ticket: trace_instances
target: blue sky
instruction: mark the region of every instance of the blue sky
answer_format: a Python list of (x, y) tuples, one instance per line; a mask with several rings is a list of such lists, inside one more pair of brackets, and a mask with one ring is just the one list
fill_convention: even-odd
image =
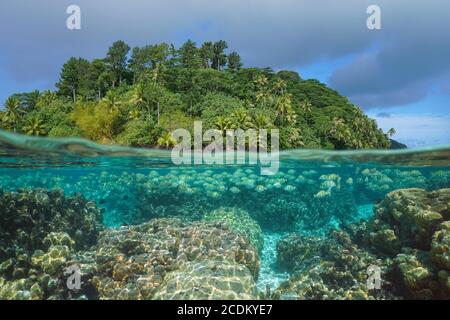
[[(209, 40), (225, 39), (231, 49), (240, 53), (246, 66), (272, 67), (276, 70), (291, 69), (298, 71), (303, 78), (316, 78), (328, 84), (360, 106), (386, 130), (393, 126), (398, 130), (395, 138), (412, 146), (450, 143), (450, 31), (450, 2), (445, 0), (412, 1), (402, 0), (242, 0), (130, 0), (126, 2), (119, 0), (1, 0), (0, 7), (0, 106), (11, 93), (54, 88), (62, 64), (72, 55), (90, 58), (103, 57), (109, 45), (117, 39), (123, 39), (132, 46), (161, 42), (180, 44), (190, 38), (200, 43)], [(71, 30), (66, 29), (66, 9), (71, 4), (79, 5), (82, 13), (82, 30)], [(367, 6), (377, 4), (381, 9), (382, 30), (368, 30), (366, 26)]]

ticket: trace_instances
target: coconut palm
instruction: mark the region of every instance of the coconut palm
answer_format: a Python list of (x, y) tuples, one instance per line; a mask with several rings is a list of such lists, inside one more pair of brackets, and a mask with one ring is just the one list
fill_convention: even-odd
[(138, 84), (133, 91), (132, 96), (130, 100), (130, 103), (138, 107), (140, 107), (146, 104), (145, 93), (144, 87), (142, 84)]
[(268, 88), (267, 89), (268, 84), (268, 80), (266, 76), (262, 75), (259, 76), (258, 75), (254, 81), (254, 84), (256, 88), (255, 96), (255, 100), (256, 104), (259, 104), (264, 106), (269, 100), (271, 95)]
[(129, 111), (128, 115), (131, 120), (137, 120), (141, 118), (142, 114), (140, 110), (134, 109), (130, 111)]
[(272, 89), (275, 94), (278, 94), (283, 95), (284, 94), (286, 89), (287, 89), (287, 85), (285, 81), (283, 79), (277, 78), (279, 79), (276, 79), (273, 85), (273, 87)]
[(165, 148), (168, 148), (166, 149), (173, 147), (177, 142), (170, 132), (167, 132), (161, 136), (157, 141), (158, 146)]
[(17, 98), (11, 97), (10, 97), (6, 100), (5, 105), (6, 112), (3, 115), (2, 120), (3, 122), (8, 124), (12, 127), (14, 132), (15, 132), (17, 127), (21, 120), (24, 112), (22, 109), (20, 102)]
[(393, 128), (392, 128), (388, 130), (387, 134), (390, 138), (391, 137), (396, 134), (396, 130)]
[(32, 118), (28, 120), (27, 124), (22, 128), (23, 132), (28, 135), (41, 136), (46, 135), (46, 131), (45, 126), (42, 121), (42, 120), (37, 117), (32, 117)]
[(350, 130), (343, 119), (339, 118), (333, 118), (332, 122), (332, 126), (330, 131), (331, 137), (345, 146), (351, 144), (352, 136)]
[(291, 95), (289, 94), (284, 94), (278, 98), (275, 104), (276, 115), (279, 122), (282, 123), (287, 123), (291, 124), (295, 123), (296, 119), (296, 115), (293, 109)]
[(307, 115), (311, 114), (312, 112), (312, 104), (307, 100), (303, 100), (300, 105), (300, 109)]
[(118, 94), (116, 91), (109, 91), (103, 99), (104, 104), (111, 110), (114, 111), (118, 110), (122, 104), (122, 103)]
[(245, 109), (239, 109), (237, 110), (231, 114), (231, 120), (233, 127), (238, 128), (245, 130), (246, 129), (253, 128), (254, 126), (252, 119), (248, 114)]
[(272, 126), (271, 122), (269, 118), (269, 117), (262, 113), (259, 113), (253, 116), (253, 126), (257, 129), (270, 129)]
[(223, 116), (219, 116), (216, 121), (215, 124), (216, 128), (222, 132), (223, 136), (225, 136), (227, 130), (232, 129), (234, 128), (233, 123), (231, 120)]

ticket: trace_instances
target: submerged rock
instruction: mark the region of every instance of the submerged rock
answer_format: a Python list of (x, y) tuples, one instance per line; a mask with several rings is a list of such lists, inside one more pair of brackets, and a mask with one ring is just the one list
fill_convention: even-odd
[[(249, 294), (250, 290), (257, 278), (259, 269), (259, 259), (257, 250), (246, 237), (240, 235), (231, 230), (227, 224), (220, 222), (213, 223), (199, 222), (183, 222), (177, 219), (156, 219), (141, 225), (107, 230), (102, 233), (94, 250), (96, 269), (92, 282), (98, 291), (100, 299), (153, 299), (158, 291), (160, 296), (176, 294), (173, 288), (166, 283), (172, 278), (165, 278), (170, 274), (183, 275), (183, 279), (187, 281), (191, 276), (195, 282), (199, 275), (192, 266), (211, 266), (210, 261), (220, 261), (231, 268), (210, 267), (219, 272), (223, 272), (224, 279), (216, 283), (210, 283), (211, 289), (231, 274), (226, 272), (237, 272), (236, 276), (239, 281), (250, 282), (249, 287), (243, 291), (232, 284), (227, 290), (237, 289), (234, 293), (238, 296), (242, 293)], [(208, 298), (218, 298), (217, 294), (211, 291)], [(165, 283), (166, 287), (163, 292), (158, 288)], [(178, 288), (185, 288), (186, 284), (180, 284)], [(252, 281), (247, 279), (247, 275), (251, 275)]]
[(247, 211), (237, 208), (230, 208), (223, 207), (206, 213), (203, 219), (206, 221), (221, 221), (228, 224), (231, 229), (247, 237), (254, 246), (260, 251), (262, 250), (264, 242), (261, 228), (255, 220), (251, 218)]
[[(363, 222), (346, 228), (347, 232), (333, 231), (325, 238), (304, 236), (296, 234), (290, 236), (278, 242), (278, 265), (291, 273), (290, 280), (281, 285), (273, 297), (296, 299), (373, 299), (396, 298), (421, 299), (450, 299), (450, 193), (450, 189), (442, 189), (430, 192), (420, 189), (400, 189), (390, 193), (377, 205), (375, 215), (368, 223)], [(381, 290), (368, 289), (366, 282), (368, 278), (367, 269), (372, 266), (380, 267)]]
[(90, 202), (79, 196), (71, 197), (65, 197), (63, 192), (59, 190), (50, 191), (42, 189), (34, 190), (21, 190), (17, 192), (0, 192), (0, 299), (62, 299), (66, 297), (67, 291), (63, 284), (63, 273), (67, 263), (76, 251), (86, 249), (96, 243), (98, 233), (101, 228), (101, 212), (94, 203)]
[(376, 251), (389, 255), (394, 255), (400, 251), (402, 247), (409, 247), (424, 250), (430, 250), (432, 236), (442, 222), (449, 219), (450, 189), (443, 189), (431, 192), (428, 192), (422, 189), (401, 189), (389, 193), (382, 202), (377, 205), (375, 216), (370, 223), (367, 238), (369, 244)]
[[(390, 291), (391, 285), (388, 279), (384, 276), (390, 268), (390, 262), (382, 260), (357, 246), (344, 231), (331, 231), (327, 237), (309, 237), (293, 234), (280, 241), (277, 247), (279, 267), (289, 270), (292, 278), (285, 282), (273, 293), (272, 298), (281, 299), (328, 299), (377, 299), (396, 298)], [(374, 290), (367, 287), (367, 274), (369, 267), (378, 267), (383, 276), (382, 290)]]
[(248, 269), (244, 266), (235, 262), (219, 260), (206, 260), (198, 262), (188, 262), (182, 265), (180, 269), (175, 271), (169, 272), (161, 285), (157, 290), (153, 298), (157, 300), (253, 300), (258, 298), (256, 285), (253, 277)]

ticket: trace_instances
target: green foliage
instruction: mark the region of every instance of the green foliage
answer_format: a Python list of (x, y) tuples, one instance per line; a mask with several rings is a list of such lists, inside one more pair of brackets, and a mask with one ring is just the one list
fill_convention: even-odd
[(170, 132), (166, 132), (159, 137), (157, 141), (157, 145), (160, 147), (167, 148), (173, 147), (176, 143), (177, 142)]
[(62, 124), (54, 127), (48, 132), (48, 136), (51, 137), (83, 137), (83, 132), (80, 128), (75, 125), (70, 126), (66, 124)]
[(157, 144), (157, 139), (155, 138), (162, 134), (162, 129), (156, 126), (156, 124), (150, 121), (146, 121), (141, 119), (135, 119), (137, 120), (132, 120), (126, 123), (123, 131), (119, 134), (117, 138), (117, 142), (121, 144), (136, 147), (149, 146), (153, 146)]
[(228, 55), (228, 69), (234, 71), (239, 70), (242, 66), (241, 58), (239, 54), (237, 52), (233, 52)]
[(86, 59), (71, 57), (63, 66), (61, 72), (60, 79), (56, 86), (59, 90), (59, 93), (64, 96), (70, 96), (75, 102), (77, 94), (80, 94), (81, 91), (89, 90), (88, 71), (90, 63)]
[(107, 103), (101, 103), (97, 105), (90, 103), (79, 103), (72, 114), (72, 118), (78, 126), (83, 131), (84, 135), (90, 139), (104, 143), (114, 143), (115, 141), (114, 137), (118, 130), (119, 125), (120, 113), (118, 109), (110, 108)]
[(127, 55), (130, 49), (130, 47), (123, 41), (120, 40), (113, 43), (109, 49), (107, 54), (106, 61), (111, 71), (114, 76), (113, 87), (118, 83), (121, 83), (126, 71), (127, 67)]
[(43, 136), (46, 134), (46, 129), (44, 124), (43, 121), (36, 116), (35, 116), (27, 120), (26, 124), (22, 129), (23, 133), (28, 134), (26, 135)]
[(15, 131), (19, 125), (22, 120), (23, 117), (24, 111), (20, 102), (20, 100), (16, 97), (10, 97), (6, 100), (5, 105), (5, 109), (6, 109), (2, 116), (2, 122), (4, 127), (7, 128), (12, 128), (14, 132)]
[(135, 47), (130, 51), (130, 47), (123, 41), (114, 42), (104, 58), (89, 61), (85, 59), (72, 57), (63, 65), (57, 87), (57, 92), (46, 91), (15, 94), (6, 101), (5, 110), (0, 112), (0, 126), (5, 129), (38, 135), (61, 136), (82, 136), (102, 143), (118, 143), (135, 146), (161, 145), (168, 148), (173, 144), (169, 132), (177, 128), (192, 130), (194, 120), (203, 120), (203, 130), (215, 128), (225, 133), (225, 129), (280, 129), (280, 148), (315, 148), (338, 149), (369, 148), (388, 148), (390, 144), (389, 136), (395, 134), (394, 128), (385, 134), (378, 127), (375, 121), (369, 118), (345, 97), (316, 80), (303, 80), (297, 72), (285, 70), (275, 72), (269, 68), (244, 68), (237, 52), (227, 52), (228, 45), (225, 41), (205, 42), (199, 46), (189, 39), (180, 48), (164, 43)]
[(228, 96), (224, 94), (220, 93), (208, 93), (202, 100), (199, 104), (195, 106), (196, 111), (201, 114), (201, 118), (203, 122), (204, 127), (209, 128), (214, 128), (217, 121), (219, 117), (223, 117), (232, 113), (235, 111), (244, 107), (244, 103), (240, 100), (236, 98)]

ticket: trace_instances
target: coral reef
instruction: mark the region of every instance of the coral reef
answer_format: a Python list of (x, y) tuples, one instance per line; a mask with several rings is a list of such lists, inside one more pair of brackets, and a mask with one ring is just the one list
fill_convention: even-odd
[(205, 260), (198, 262), (188, 262), (182, 265), (180, 269), (167, 273), (163, 282), (154, 295), (154, 299), (159, 300), (253, 300), (258, 298), (258, 295), (254, 279), (246, 267), (235, 262), (219, 260)]
[(279, 267), (288, 270), (291, 274), (290, 279), (281, 284), (278, 289), (272, 292), (271, 298), (280, 299), (376, 299), (396, 298), (390, 292), (391, 284), (387, 278), (383, 278), (382, 290), (371, 290), (367, 286), (367, 271), (369, 267), (374, 266), (379, 267), (381, 274), (385, 274), (390, 267), (390, 262), (379, 259), (356, 245), (344, 231), (331, 231), (327, 237), (312, 237), (292, 234), (279, 242), (277, 246), (277, 261)]
[(79, 196), (66, 198), (61, 190), (46, 191), (42, 189), (34, 190), (20, 190), (16, 192), (0, 192), (0, 299), (62, 299), (66, 294), (61, 279), (67, 262), (73, 253), (79, 250), (87, 249), (96, 242), (98, 233), (101, 228), (101, 211), (94, 203), (90, 202)]
[[(420, 189), (400, 189), (390, 193), (376, 207), (374, 216), (370, 221), (348, 226), (345, 231), (333, 231), (325, 238), (310, 237), (293, 234), (279, 241), (277, 248), (277, 259), (278, 267), (290, 272), (291, 278), (272, 294), (277, 298), (324, 299), (374, 299), (397, 298), (422, 299), (450, 299), (449, 285), (450, 261), (449, 253), (450, 243), (449, 221), (450, 189), (442, 189), (430, 192)], [(380, 268), (382, 280), (382, 290), (368, 290), (366, 283), (366, 272), (370, 266), (376, 266)]]
[[(393, 169), (388, 167), (369, 168), (328, 166), (316, 170), (284, 168), (274, 176), (261, 176), (252, 169), (199, 170), (185, 169), (137, 170), (133, 172), (113, 170), (75, 175), (37, 171), (15, 176), (6, 174), (0, 176), (0, 240), (0, 299), (179, 299), (254, 298), (260, 296), (281, 299), (383, 299), (387, 298), (446, 299), (450, 298), (450, 188), (431, 191), (416, 188), (391, 191), (398, 186), (428, 187), (449, 185), (447, 171)], [(380, 267), (382, 277), (382, 290), (369, 290), (366, 285), (367, 271), (370, 266)], [(79, 267), (82, 281), (81, 289), (69, 290), (65, 284), (70, 266)], [(264, 280), (260, 281), (260, 252), (268, 260), (263, 263)], [(374, 208), (374, 216), (370, 213), (375, 199), (383, 199)], [(364, 214), (356, 212), (362, 205), (366, 209)], [(264, 238), (270, 239), (270, 249), (264, 243)], [(284, 238), (289, 231), (295, 233)]]
[(231, 208), (221, 207), (221, 208), (211, 211), (205, 214), (206, 215), (202, 218), (206, 221), (221, 221), (227, 223), (231, 229), (247, 237), (252, 244), (260, 251), (262, 250), (264, 244), (263, 239), (262, 231), (260, 227), (256, 221), (250, 217), (248, 213), (244, 210), (237, 208)]
[(377, 205), (374, 219), (370, 223), (367, 237), (369, 244), (374, 250), (389, 254), (393, 254), (398, 253), (401, 247), (408, 247), (426, 250), (430, 250), (432, 236), (442, 222), (446, 220), (450, 219), (448, 206), (450, 199), (450, 189), (443, 189), (431, 192), (428, 192), (422, 189), (402, 189), (389, 193), (382, 202)]
[(0, 175), (0, 184), (5, 190), (14, 191), (22, 187), (31, 188), (63, 189), (68, 196), (80, 193), (106, 210), (102, 222), (107, 226), (116, 227), (143, 223), (154, 218), (175, 217), (191, 221), (203, 219), (204, 215), (222, 206), (232, 206), (247, 211), (263, 230), (279, 232), (301, 230), (309, 230), (313, 233), (337, 227), (342, 224), (352, 223), (357, 215), (355, 209), (356, 205), (371, 203), (383, 199), (387, 192), (400, 188), (422, 188), (436, 186), (449, 186), (448, 171), (442, 170), (435, 171), (396, 169), (385, 167), (368, 168), (356, 167), (351, 169), (331, 168), (316, 170), (297, 170), (286, 168), (271, 176), (261, 176), (256, 169), (196, 170), (185, 168), (177, 168), (129, 171), (109, 170), (98, 172), (83, 172), (79, 175), (64, 174), (60, 172), (33, 171), (20, 175)]
[[(187, 223), (177, 219), (155, 219), (147, 223), (136, 226), (124, 227), (116, 230), (110, 229), (102, 233), (94, 250), (96, 269), (92, 282), (98, 291), (100, 299), (151, 299), (158, 292), (158, 288), (165, 283), (166, 277), (170, 272), (185, 273), (191, 270), (196, 273), (196, 268), (189, 267), (188, 263), (203, 263), (205, 267), (210, 266), (209, 261), (220, 261), (229, 263), (229, 270), (221, 269), (225, 278), (217, 283), (217, 289), (224, 289), (223, 282), (236, 271), (235, 277), (243, 277), (242, 281), (247, 282), (246, 276), (251, 274), (253, 283), (257, 279), (259, 267), (259, 259), (257, 251), (246, 238), (232, 231), (227, 224), (220, 222), (195, 222)], [(167, 284), (166, 293), (160, 292), (160, 296), (167, 294), (175, 294), (172, 290), (172, 285)], [(211, 297), (217, 297), (216, 293), (211, 292)], [(236, 294), (242, 293), (241, 289), (237, 289)], [(233, 290), (234, 285), (226, 290)], [(243, 272), (244, 267), (248, 272)], [(198, 277), (194, 272), (193, 277)]]

